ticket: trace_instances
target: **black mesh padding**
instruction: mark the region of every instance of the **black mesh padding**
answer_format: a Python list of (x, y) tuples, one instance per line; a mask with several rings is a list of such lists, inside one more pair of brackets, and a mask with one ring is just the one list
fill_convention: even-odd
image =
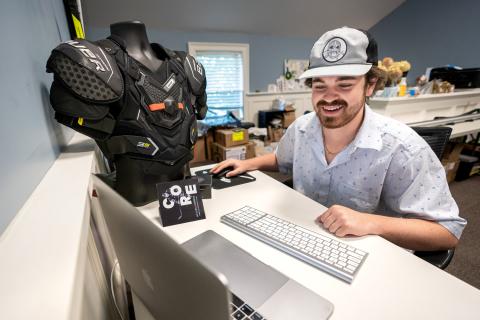
[(418, 133), (429, 145), (440, 160), (441, 160), (445, 147), (449, 140), (452, 130), (452, 128), (448, 127), (412, 127), (412, 129)]
[(55, 74), (57, 74), (63, 81), (70, 88), (78, 95), (94, 101), (109, 101), (117, 98), (117, 96), (111, 88), (107, 86), (91, 71), (77, 64), (63, 54), (58, 54), (55, 59), (52, 67)]
[(149, 78), (150, 77), (146, 76), (144, 81), (143, 86), (148, 96), (151, 100), (153, 103), (165, 101), (164, 100), (170, 95), (158, 88), (154, 85), (150, 83)]
[(51, 87), (50, 94), (50, 100), (54, 110), (67, 116), (79, 118), (80, 117), (93, 120), (101, 120), (108, 114), (110, 109), (108, 105), (92, 103), (79, 99), (71, 93), (58, 81), (54, 80)]

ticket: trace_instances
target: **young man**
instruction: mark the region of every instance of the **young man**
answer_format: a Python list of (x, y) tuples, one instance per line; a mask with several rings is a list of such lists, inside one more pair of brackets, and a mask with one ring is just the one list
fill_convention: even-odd
[(375, 113), (366, 105), (366, 98), (372, 96), (380, 74), (375, 65), (378, 59), (376, 42), (365, 32), (352, 28), (344, 27), (326, 32), (314, 45), (311, 52), (309, 69), (302, 75), (312, 87), (312, 102), (315, 111), (299, 118), (290, 126), (281, 140), (275, 153), (243, 161), (229, 159), (211, 169), (215, 173), (228, 166), (235, 169), (227, 175), (232, 176), (251, 170), (278, 170), (292, 173), (295, 189), (329, 208), (317, 218), (318, 223), (337, 236), (377, 234), (407, 249), (416, 250), (441, 250), (455, 247), (467, 222), (459, 216), (459, 210), (450, 193), (443, 167), (427, 143), (411, 129), (402, 123)]

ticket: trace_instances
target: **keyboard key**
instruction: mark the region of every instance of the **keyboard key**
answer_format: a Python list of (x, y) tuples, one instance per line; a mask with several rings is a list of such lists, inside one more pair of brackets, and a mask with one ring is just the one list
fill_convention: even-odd
[(254, 309), (247, 304), (245, 304), (239, 309), (248, 316), (254, 312)]
[(233, 318), (236, 319), (240, 320), (245, 318), (245, 314), (243, 314), (239, 309), (237, 312), (233, 314)]
[(358, 264), (362, 261), (361, 260), (354, 257), (350, 257), (349, 260), (354, 262)]
[(264, 319), (263, 316), (262, 316), (258, 313), (257, 312), (250, 316), (250, 319), (255, 320), (260, 320)]
[(259, 319), (266, 320), (266, 318), (265, 318), (258, 313), (249, 305), (245, 303), (242, 299), (235, 295), (236, 294), (231, 293), (232, 299), (232, 303), (230, 304), (231, 310), (231, 314), (230, 319), (244, 319), (242, 320)]
[(352, 252), (353, 251), (348, 251), (347, 254), (356, 258), (360, 260), (362, 259), (362, 257), (356, 253)]
[(232, 302), (236, 307), (240, 308), (244, 303), (245, 302), (238, 297), (236, 295), (232, 294)]
[(343, 268), (344, 271), (350, 274), (353, 274), (353, 271), (347, 268)]
[(351, 272), (355, 271), (355, 267), (351, 266), (352, 265), (347, 265), (346, 269), (353, 271)]

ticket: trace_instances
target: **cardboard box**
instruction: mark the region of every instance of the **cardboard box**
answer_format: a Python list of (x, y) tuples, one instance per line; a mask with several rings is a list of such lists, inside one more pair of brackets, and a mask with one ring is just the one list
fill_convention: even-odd
[(284, 128), (278, 128), (268, 127), (268, 132), (269, 140), (273, 142), (279, 142), (282, 137), (284, 133)]
[(206, 136), (206, 143), (207, 159), (213, 161), (213, 151), (214, 135), (214, 131), (209, 129)]
[(239, 128), (237, 129), (228, 129), (216, 130), (215, 135), (215, 142), (225, 147), (230, 147), (244, 144), (248, 143), (249, 140), (248, 129)]
[(247, 145), (236, 146), (232, 147), (225, 147), (217, 143), (213, 143), (212, 147), (213, 151), (213, 161), (218, 162), (231, 158), (233, 159), (246, 160)]
[(447, 179), (447, 182), (450, 183), (454, 181), (459, 167), (460, 161), (461, 160), (451, 161), (444, 159), (443, 161), (442, 159), (442, 164), (445, 170), (446, 175)]
[(294, 122), (296, 118), (295, 114), (295, 110), (293, 107), (293, 105), (289, 105), (285, 107), (285, 110), (282, 116), (282, 124), (283, 128), (288, 128), (288, 126)]
[(255, 149), (256, 143), (252, 141), (248, 141), (250, 142), (246, 145), (246, 157), (244, 158), (249, 159), (254, 158), (256, 156)]
[(443, 159), (445, 159), (451, 162), (458, 160), (461, 153), (465, 145), (466, 144), (460, 143), (448, 143), (446, 147), (444, 152)]
[(194, 146), (193, 153), (194, 158), (190, 161), (191, 165), (193, 163), (202, 162), (207, 160), (206, 140), (206, 137), (199, 137), (197, 141)]
[(457, 172), (459, 167), (460, 161), (460, 155), (464, 147), (464, 143), (450, 143), (445, 147), (444, 155), (442, 161), (446, 174), (447, 178), (447, 182), (450, 183), (454, 181)]
[(283, 128), (288, 128), (288, 126), (292, 124), (295, 120), (295, 118), (296, 120), (295, 111), (287, 111), (289, 112), (284, 112), (283, 116), (282, 121)]

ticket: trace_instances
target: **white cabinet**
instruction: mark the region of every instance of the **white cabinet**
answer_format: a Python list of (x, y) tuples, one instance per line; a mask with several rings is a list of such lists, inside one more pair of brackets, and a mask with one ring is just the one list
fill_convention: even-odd
[[(437, 116), (455, 116), (480, 107), (480, 89), (470, 89), (446, 94), (428, 94), (415, 97), (373, 98), (369, 102), (370, 107), (376, 112), (396, 119), (405, 123), (409, 123), (430, 120)], [(257, 93), (248, 93), (245, 97), (245, 116), (244, 120), (258, 125), (258, 110), (271, 110), (273, 100), (281, 98), (294, 103), (296, 110), (296, 117), (303, 115), (305, 111), (313, 111), (311, 100), (311, 91), (303, 91), (299, 92), (292, 92), (270, 93), (263, 92)]]
[(390, 117), (405, 123), (409, 123), (429, 120), (433, 120), (437, 116), (441, 116), (445, 117), (456, 116), (474, 109), (480, 107), (480, 89), (469, 89), (452, 93), (440, 94), (427, 94), (416, 97), (407, 97), (379, 98), (371, 99), (369, 105), (376, 112)]

